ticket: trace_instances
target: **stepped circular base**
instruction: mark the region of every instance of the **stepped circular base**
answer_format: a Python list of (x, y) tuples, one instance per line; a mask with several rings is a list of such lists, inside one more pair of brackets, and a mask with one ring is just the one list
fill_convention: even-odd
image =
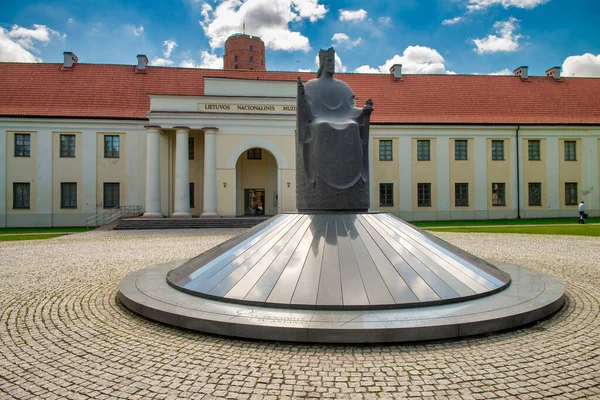
[(266, 340), (324, 343), (361, 343), (406, 342), (460, 337), (504, 330), (528, 324), (557, 312), (564, 303), (564, 288), (560, 280), (525, 267), (497, 262), (493, 263), (513, 278), (511, 284), (505, 289), (481, 298), (467, 300), (457, 303), (398, 309), (360, 310), (346, 311), (285, 309), (269, 307), (260, 307), (201, 298), (177, 290), (168, 284), (166, 279), (167, 273), (188, 261), (184, 260), (160, 265), (134, 272), (121, 281), (119, 287), (119, 298), (126, 307), (137, 313), (153, 320), (179, 327), (208, 333), (247, 338)]

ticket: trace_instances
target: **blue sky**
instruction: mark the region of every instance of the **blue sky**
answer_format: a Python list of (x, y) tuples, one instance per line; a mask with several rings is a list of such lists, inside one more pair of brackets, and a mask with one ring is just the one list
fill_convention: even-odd
[(185, 0), (164, 2), (149, 0), (143, 2), (85, 1), (47, 1), (41, 2), (4, 0), (0, 18), (0, 61), (62, 62), (62, 51), (73, 51), (83, 63), (136, 64), (136, 54), (146, 54), (152, 65), (221, 68), (224, 40), (230, 34), (241, 31), (245, 20), (246, 33), (260, 36), (267, 45), (267, 70), (316, 70), (315, 58), (319, 48), (334, 47), (339, 57), (337, 70), (349, 72), (386, 72), (393, 63), (403, 64), (403, 73), (442, 73), (474, 74), (509, 73), (518, 66), (528, 65), (530, 75), (542, 75), (550, 67), (563, 66), (563, 75), (600, 76), (600, 0), (357, 0), (343, 1), (321, 0)]

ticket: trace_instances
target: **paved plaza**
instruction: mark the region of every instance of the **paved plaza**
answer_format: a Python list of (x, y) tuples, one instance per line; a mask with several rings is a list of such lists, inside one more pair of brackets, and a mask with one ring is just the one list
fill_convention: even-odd
[(140, 317), (121, 306), (117, 299), (117, 285), (122, 278), (133, 271), (160, 263), (192, 257), (236, 234), (242, 230), (179, 230), (175, 231), (95, 231), (46, 240), (0, 243), (0, 398), (80, 399), (263, 398), (399, 398), (403, 397), (475, 399), (500, 398), (600, 398), (600, 238), (555, 236), (442, 233), (438, 236), (480, 257), (524, 265), (556, 276), (566, 284), (567, 303), (555, 316), (523, 329), (463, 339), (403, 345), (312, 345), (262, 342), (207, 335), (166, 326)]

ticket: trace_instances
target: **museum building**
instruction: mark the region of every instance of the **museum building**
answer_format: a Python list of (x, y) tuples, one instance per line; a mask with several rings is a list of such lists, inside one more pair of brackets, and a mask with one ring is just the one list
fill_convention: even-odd
[[(140, 205), (146, 217), (177, 217), (267, 215), (296, 211), (295, 146), (297, 77), (305, 82), (316, 77), (314, 73), (266, 71), (263, 48), (250, 41), (246, 52), (236, 44), (236, 54), (225, 55), (233, 69), (214, 70), (149, 66), (146, 56), (138, 54), (136, 65), (81, 64), (73, 52), (64, 52), (64, 63), (0, 63), (0, 214), (0, 227), (35, 226), (81, 226), (90, 217), (112, 207)], [(560, 67), (549, 68), (545, 76), (529, 76), (527, 67), (517, 67), (513, 76), (451, 75), (403, 75), (401, 65), (394, 65), (388, 74), (335, 74), (353, 89), (357, 108), (370, 98), (374, 102), (369, 141), (371, 209), (390, 212), (406, 220), (490, 219), (501, 218), (576, 217), (578, 201), (584, 199), (589, 215), (600, 215), (600, 78), (560, 77)]]

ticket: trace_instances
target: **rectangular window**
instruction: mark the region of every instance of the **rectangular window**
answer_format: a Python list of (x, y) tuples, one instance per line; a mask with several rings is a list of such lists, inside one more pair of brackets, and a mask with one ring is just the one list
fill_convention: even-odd
[(542, 204), (542, 200), (541, 183), (529, 183), (528, 186), (528, 195), (529, 199), (528, 202), (529, 206), (541, 206)]
[(30, 157), (30, 134), (15, 134), (15, 140), (14, 157)]
[(188, 159), (190, 160), (194, 160), (194, 139), (193, 137), (189, 137), (188, 140)]
[(114, 208), (120, 206), (120, 183), (104, 183), (103, 185), (104, 193), (103, 191), (104, 208)]
[(380, 140), (379, 143), (379, 160), (382, 161), (390, 161), (393, 159), (392, 154), (392, 140)]
[(61, 208), (77, 208), (77, 183), (61, 183)]
[(504, 160), (504, 140), (492, 140), (492, 160)]
[(18, 183), (14, 182), (13, 185), (13, 209), (30, 209), (30, 183)]
[(258, 148), (252, 148), (247, 151), (247, 159), (250, 160), (261, 160), (262, 158), (262, 149)]
[(505, 198), (505, 183), (492, 183), (492, 205), (495, 206), (504, 206), (506, 205)]
[(418, 206), (421, 207), (426, 207), (431, 206), (431, 184), (429, 183), (419, 183), (417, 184), (418, 188)]
[(568, 182), (566, 183), (565, 184), (565, 205), (576, 205), (578, 204), (577, 200), (578, 196), (578, 183), (574, 182)]
[(75, 135), (60, 134), (60, 157), (75, 157)]
[(195, 208), (195, 198), (194, 196), (195, 192), (194, 187), (194, 183), (189, 183), (189, 194), (190, 208)]
[(564, 153), (565, 161), (576, 161), (576, 141), (565, 141), (564, 144)]
[(469, 184), (467, 183), (455, 183), (455, 206), (458, 207), (467, 207), (469, 204), (469, 187), (468, 189)]
[(467, 160), (468, 158), (467, 147), (468, 149), (468, 144), (467, 140), (455, 140), (455, 160)]
[(417, 160), (422, 161), (426, 160), (430, 160), (430, 140), (417, 140)]
[(391, 183), (380, 183), (380, 206), (393, 206), (393, 184)]
[(541, 159), (540, 152), (540, 140), (528, 140), (528, 159), (531, 160), (539, 160)]
[(120, 146), (120, 137), (117, 135), (104, 135), (104, 158), (119, 158)]

